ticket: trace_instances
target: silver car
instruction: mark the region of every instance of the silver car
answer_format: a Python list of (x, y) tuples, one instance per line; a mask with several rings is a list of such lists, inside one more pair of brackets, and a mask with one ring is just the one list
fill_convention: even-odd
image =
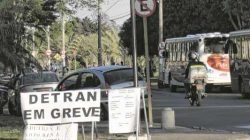
[(14, 86), (14, 92), (12, 92), (11, 96), (10, 94), (8, 106), (9, 112), (10, 114), (19, 116), (21, 115), (20, 98), (20, 93), (26, 94), (24, 93), (27, 92), (36, 92), (47, 91), (51, 91), (55, 90), (56, 87), (59, 81), (59, 80), (55, 72), (45, 71), (41, 72), (38, 72), (26, 73), (19, 76), (12, 80), (15, 80), (12, 82)]
[[(108, 118), (108, 102), (107, 97), (108, 95), (106, 89), (119, 89), (123, 88), (134, 87), (134, 78), (133, 69), (129, 67), (125, 66), (111, 65), (113, 66), (104, 66), (96, 67), (85, 69), (83, 68), (69, 74), (62, 79), (58, 85), (56, 89), (58, 91), (73, 90), (84, 89), (102, 89), (101, 96), (102, 103), (101, 104), (101, 120), (107, 120)], [(146, 84), (142, 76), (138, 73), (138, 85), (141, 87), (146, 87)], [(147, 94), (144, 95), (147, 97)]]

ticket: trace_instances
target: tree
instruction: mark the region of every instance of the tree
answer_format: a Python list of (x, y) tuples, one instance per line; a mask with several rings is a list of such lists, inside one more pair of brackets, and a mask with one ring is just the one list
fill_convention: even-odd
[[(189, 34), (203, 33), (210, 32), (221, 32), (226, 33), (233, 30), (233, 26), (229, 24), (229, 19), (226, 13), (223, 12), (223, 6), (221, 1), (201, 0), (165, 0), (164, 3), (164, 15), (163, 20), (164, 18), (164, 30), (163, 32), (164, 38), (178, 37), (185, 36)], [(151, 56), (158, 54), (158, 20), (158, 7), (154, 14), (148, 18), (148, 31), (149, 51)], [(121, 39), (120, 43), (125, 47), (129, 48), (129, 53), (132, 54), (131, 31), (131, 19), (128, 19), (123, 25), (119, 34)], [(137, 16), (136, 18), (137, 26), (137, 50), (139, 56), (144, 54), (144, 48), (143, 27), (142, 18)]]
[(41, 67), (37, 60), (32, 56), (30, 52), (25, 49), (24, 46), (25, 42), (24, 41), (27, 36), (25, 34), (25, 26), (46, 25), (50, 24), (56, 18), (53, 14), (54, 10), (46, 8), (45, 4), (50, 5), (45, 2), (41, 0), (27, 0), (23, 1), (9, 0), (2, 0), (0, 6), (0, 39), (0, 48), (1, 60), (5, 65), (5, 67), (9, 67), (12, 69), (17, 69), (21, 70), (27, 65), (32, 63), (41, 69)]
[(244, 0), (224, 0), (223, 3), (224, 8), (224, 12), (228, 14), (230, 23), (232, 24), (235, 30), (245, 29), (250, 27), (250, 15), (249, 10), (250, 12), (250, 6), (249, 8), (250, 1)]

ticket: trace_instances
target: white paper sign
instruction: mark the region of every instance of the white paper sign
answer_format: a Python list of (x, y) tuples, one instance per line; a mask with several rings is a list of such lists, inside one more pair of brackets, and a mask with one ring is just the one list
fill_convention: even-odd
[(136, 130), (136, 123), (137, 107), (140, 107), (140, 92), (141, 92), (140, 88), (130, 88), (128, 89), (110, 90), (109, 93), (109, 133), (126, 133), (135, 132)]
[(100, 120), (100, 90), (73, 90), (75, 91), (53, 92), (39, 92), (21, 93), (21, 102), (22, 114), (25, 124), (58, 124), (62, 123), (81, 122), (91, 122)]
[(24, 137), (23, 135), (23, 140), (77, 140), (78, 128), (78, 124), (65, 124), (61, 125), (55, 125), (51, 126), (45, 125), (27, 125), (25, 128)]

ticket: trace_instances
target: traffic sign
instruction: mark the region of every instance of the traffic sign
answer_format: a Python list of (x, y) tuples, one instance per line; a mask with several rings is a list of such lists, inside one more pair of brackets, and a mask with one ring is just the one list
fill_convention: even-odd
[(154, 12), (156, 8), (156, 4), (155, 0), (136, 0), (135, 3), (135, 10), (137, 15), (142, 17), (146, 17), (151, 16)]
[(52, 50), (48, 49), (46, 51), (46, 55), (50, 56), (52, 52), (50, 51)]

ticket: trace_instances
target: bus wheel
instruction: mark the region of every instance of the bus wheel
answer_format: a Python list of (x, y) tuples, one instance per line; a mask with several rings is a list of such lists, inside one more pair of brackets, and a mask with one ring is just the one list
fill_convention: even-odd
[(171, 80), (169, 83), (171, 93), (172, 92), (176, 92), (177, 86), (171, 84)]
[(158, 83), (156, 84), (158, 84), (158, 88), (163, 88), (164, 86), (163, 82), (159, 80), (158, 79)]
[(248, 98), (248, 96), (244, 88), (244, 83), (242, 81), (240, 84), (240, 91), (243, 98)]

